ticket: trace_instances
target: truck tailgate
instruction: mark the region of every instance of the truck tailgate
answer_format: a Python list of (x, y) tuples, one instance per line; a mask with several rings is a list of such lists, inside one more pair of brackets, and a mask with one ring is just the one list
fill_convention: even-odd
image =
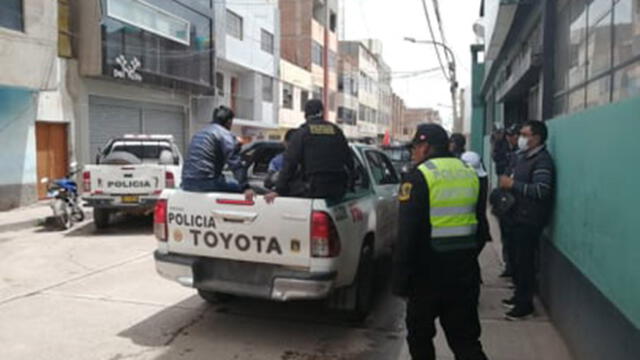
[(255, 202), (245, 202), (243, 195), (213, 193), (209, 194), (184, 192), (178, 190), (169, 197), (167, 218), (168, 232), (168, 252), (215, 258), (221, 258), (242, 261), (274, 264), (297, 267), (310, 267), (310, 220), (312, 208), (312, 200), (304, 199), (280, 198), (273, 204), (269, 205), (265, 203), (262, 197), (256, 198)]
[(88, 168), (91, 174), (91, 188), (95, 191), (110, 195), (138, 195), (151, 194), (155, 192), (160, 192), (165, 186), (165, 167), (157, 165), (101, 165)]

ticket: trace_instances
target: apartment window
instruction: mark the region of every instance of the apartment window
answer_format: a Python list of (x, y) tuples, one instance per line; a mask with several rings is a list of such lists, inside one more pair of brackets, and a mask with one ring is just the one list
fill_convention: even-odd
[(354, 110), (344, 107), (340, 106), (342, 107), (338, 107), (338, 117), (337, 121), (339, 124), (356, 125), (356, 113)]
[(227, 9), (226, 14), (226, 24), (227, 34), (240, 40), (243, 40), (243, 18), (235, 13)]
[(305, 90), (302, 90), (301, 93), (301, 98), (300, 109), (304, 111), (306, 104), (309, 100), (309, 91)]
[(323, 46), (318, 43), (314, 41), (313, 40), (312, 47), (312, 62), (315, 64), (319, 66), (324, 66), (324, 50)]
[(266, 52), (270, 54), (274, 54), (274, 35), (263, 29), (262, 28), (261, 35), (261, 49)]
[(557, 10), (557, 30), (555, 64), (556, 71), (554, 113), (558, 115), (580, 111), (586, 108), (604, 105), (610, 102), (640, 95), (637, 69), (640, 62), (640, 33), (634, 30), (640, 26), (640, 0), (621, 0), (617, 1), (605, 0), (568, 0), (561, 3)]
[(313, 91), (312, 98), (314, 99), (323, 100), (323, 87), (313, 86)]
[(269, 103), (273, 102), (274, 94), (273, 95), (274, 85), (274, 79), (271, 77), (264, 75), (262, 77), (263, 101), (265, 102), (269, 102)]
[(71, 28), (70, 19), (71, 21), (69, 0), (58, 0), (58, 55), (61, 57), (71, 58), (73, 56), (71, 36)]
[(141, 0), (107, 0), (107, 15), (112, 18), (147, 31), (170, 40), (189, 46), (190, 44), (190, 33), (191, 25), (189, 21), (156, 7)]
[(223, 96), (225, 95), (224, 86), (224, 74), (217, 72), (216, 75), (215, 84), (217, 91), (218, 96)]
[(329, 102), (328, 106), (331, 111), (334, 111), (336, 108), (336, 93), (334, 92), (330, 92), (329, 95)]
[(337, 54), (334, 52), (330, 50), (328, 56), (328, 65), (330, 69), (336, 69), (337, 67)]
[(329, 23), (331, 32), (336, 32), (337, 24), (337, 16), (335, 12), (331, 11), (330, 14), (330, 19)]
[(293, 93), (294, 89), (293, 85), (287, 83), (283, 83), (283, 95), (282, 93), (283, 101), (283, 108), (289, 109), (293, 109)]
[(23, 31), (24, 25), (23, 4), (23, 0), (0, 0), (0, 27), (6, 28), (19, 31)]

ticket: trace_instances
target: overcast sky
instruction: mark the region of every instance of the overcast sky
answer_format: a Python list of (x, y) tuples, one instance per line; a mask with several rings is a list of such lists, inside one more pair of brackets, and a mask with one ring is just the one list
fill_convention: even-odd
[[(423, 70), (438, 67), (438, 61), (433, 46), (429, 45), (414, 44), (404, 41), (404, 37), (413, 37), (417, 39), (430, 39), (429, 32), (421, 0), (341, 0), (346, 14), (344, 22), (346, 40), (369, 38), (376, 38), (383, 41), (383, 52), (385, 60), (392, 68), (394, 72)], [(458, 65), (457, 74), (461, 89), (470, 85), (470, 45), (474, 43), (476, 38), (472, 29), (474, 22), (479, 18), (480, 0), (439, 0), (440, 11), (444, 27), (445, 38), (455, 54)], [(405, 101), (408, 107), (428, 107), (437, 108), (445, 121), (445, 125), (451, 125), (451, 99), (448, 82), (439, 71), (420, 76), (404, 79), (394, 79), (393, 88)], [(436, 36), (440, 37), (433, 10), (433, 0), (427, 0)]]

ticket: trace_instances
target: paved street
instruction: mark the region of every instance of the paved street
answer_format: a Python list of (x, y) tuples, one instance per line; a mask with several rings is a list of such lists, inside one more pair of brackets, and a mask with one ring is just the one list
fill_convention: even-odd
[[(0, 275), (0, 346), (3, 360), (26, 359), (221, 359), (337, 360), (342, 359), (407, 359), (402, 321), (403, 304), (388, 294), (386, 279), (381, 279), (378, 299), (374, 314), (361, 326), (348, 323), (338, 315), (325, 312), (320, 304), (312, 303), (283, 304), (244, 299), (217, 306), (207, 305), (191, 290), (165, 280), (156, 275), (151, 255), (155, 245), (148, 219), (135, 218), (123, 220), (106, 233), (95, 233), (90, 222), (65, 233), (51, 232), (35, 229), (0, 234)], [(560, 360), (569, 359), (563, 344), (544, 316), (527, 323), (509, 323), (501, 320), (502, 309), (497, 304), (507, 291), (496, 275), (499, 268), (493, 247), (488, 247), (483, 256), (485, 280), (481, 310), (484, 328), (483, 342), (492, 359), (531, 359)], [(440, 333), (438, 340), (438, 350), (442, 359), (453, 359)], [(389, 267), (387, 259), (381, 266)]]

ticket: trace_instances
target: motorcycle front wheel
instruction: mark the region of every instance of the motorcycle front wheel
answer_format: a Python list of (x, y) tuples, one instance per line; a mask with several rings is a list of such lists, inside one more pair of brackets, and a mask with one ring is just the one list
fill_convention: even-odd
[(84, 211), (83, 211), (81, 207), (76, 204), (73, 205), (72, 217), (75, 222), (80, 222), (84, 221), (85, 217)]
[(73, 225), (73, 218), (70, 213), (69, 208), (67, 204), (64, 200), (60, 199), (56, 199), (52, 206), (54, 211), (54, 215), (58, 225), (61, 229), (65, 230), (71, 228)]

